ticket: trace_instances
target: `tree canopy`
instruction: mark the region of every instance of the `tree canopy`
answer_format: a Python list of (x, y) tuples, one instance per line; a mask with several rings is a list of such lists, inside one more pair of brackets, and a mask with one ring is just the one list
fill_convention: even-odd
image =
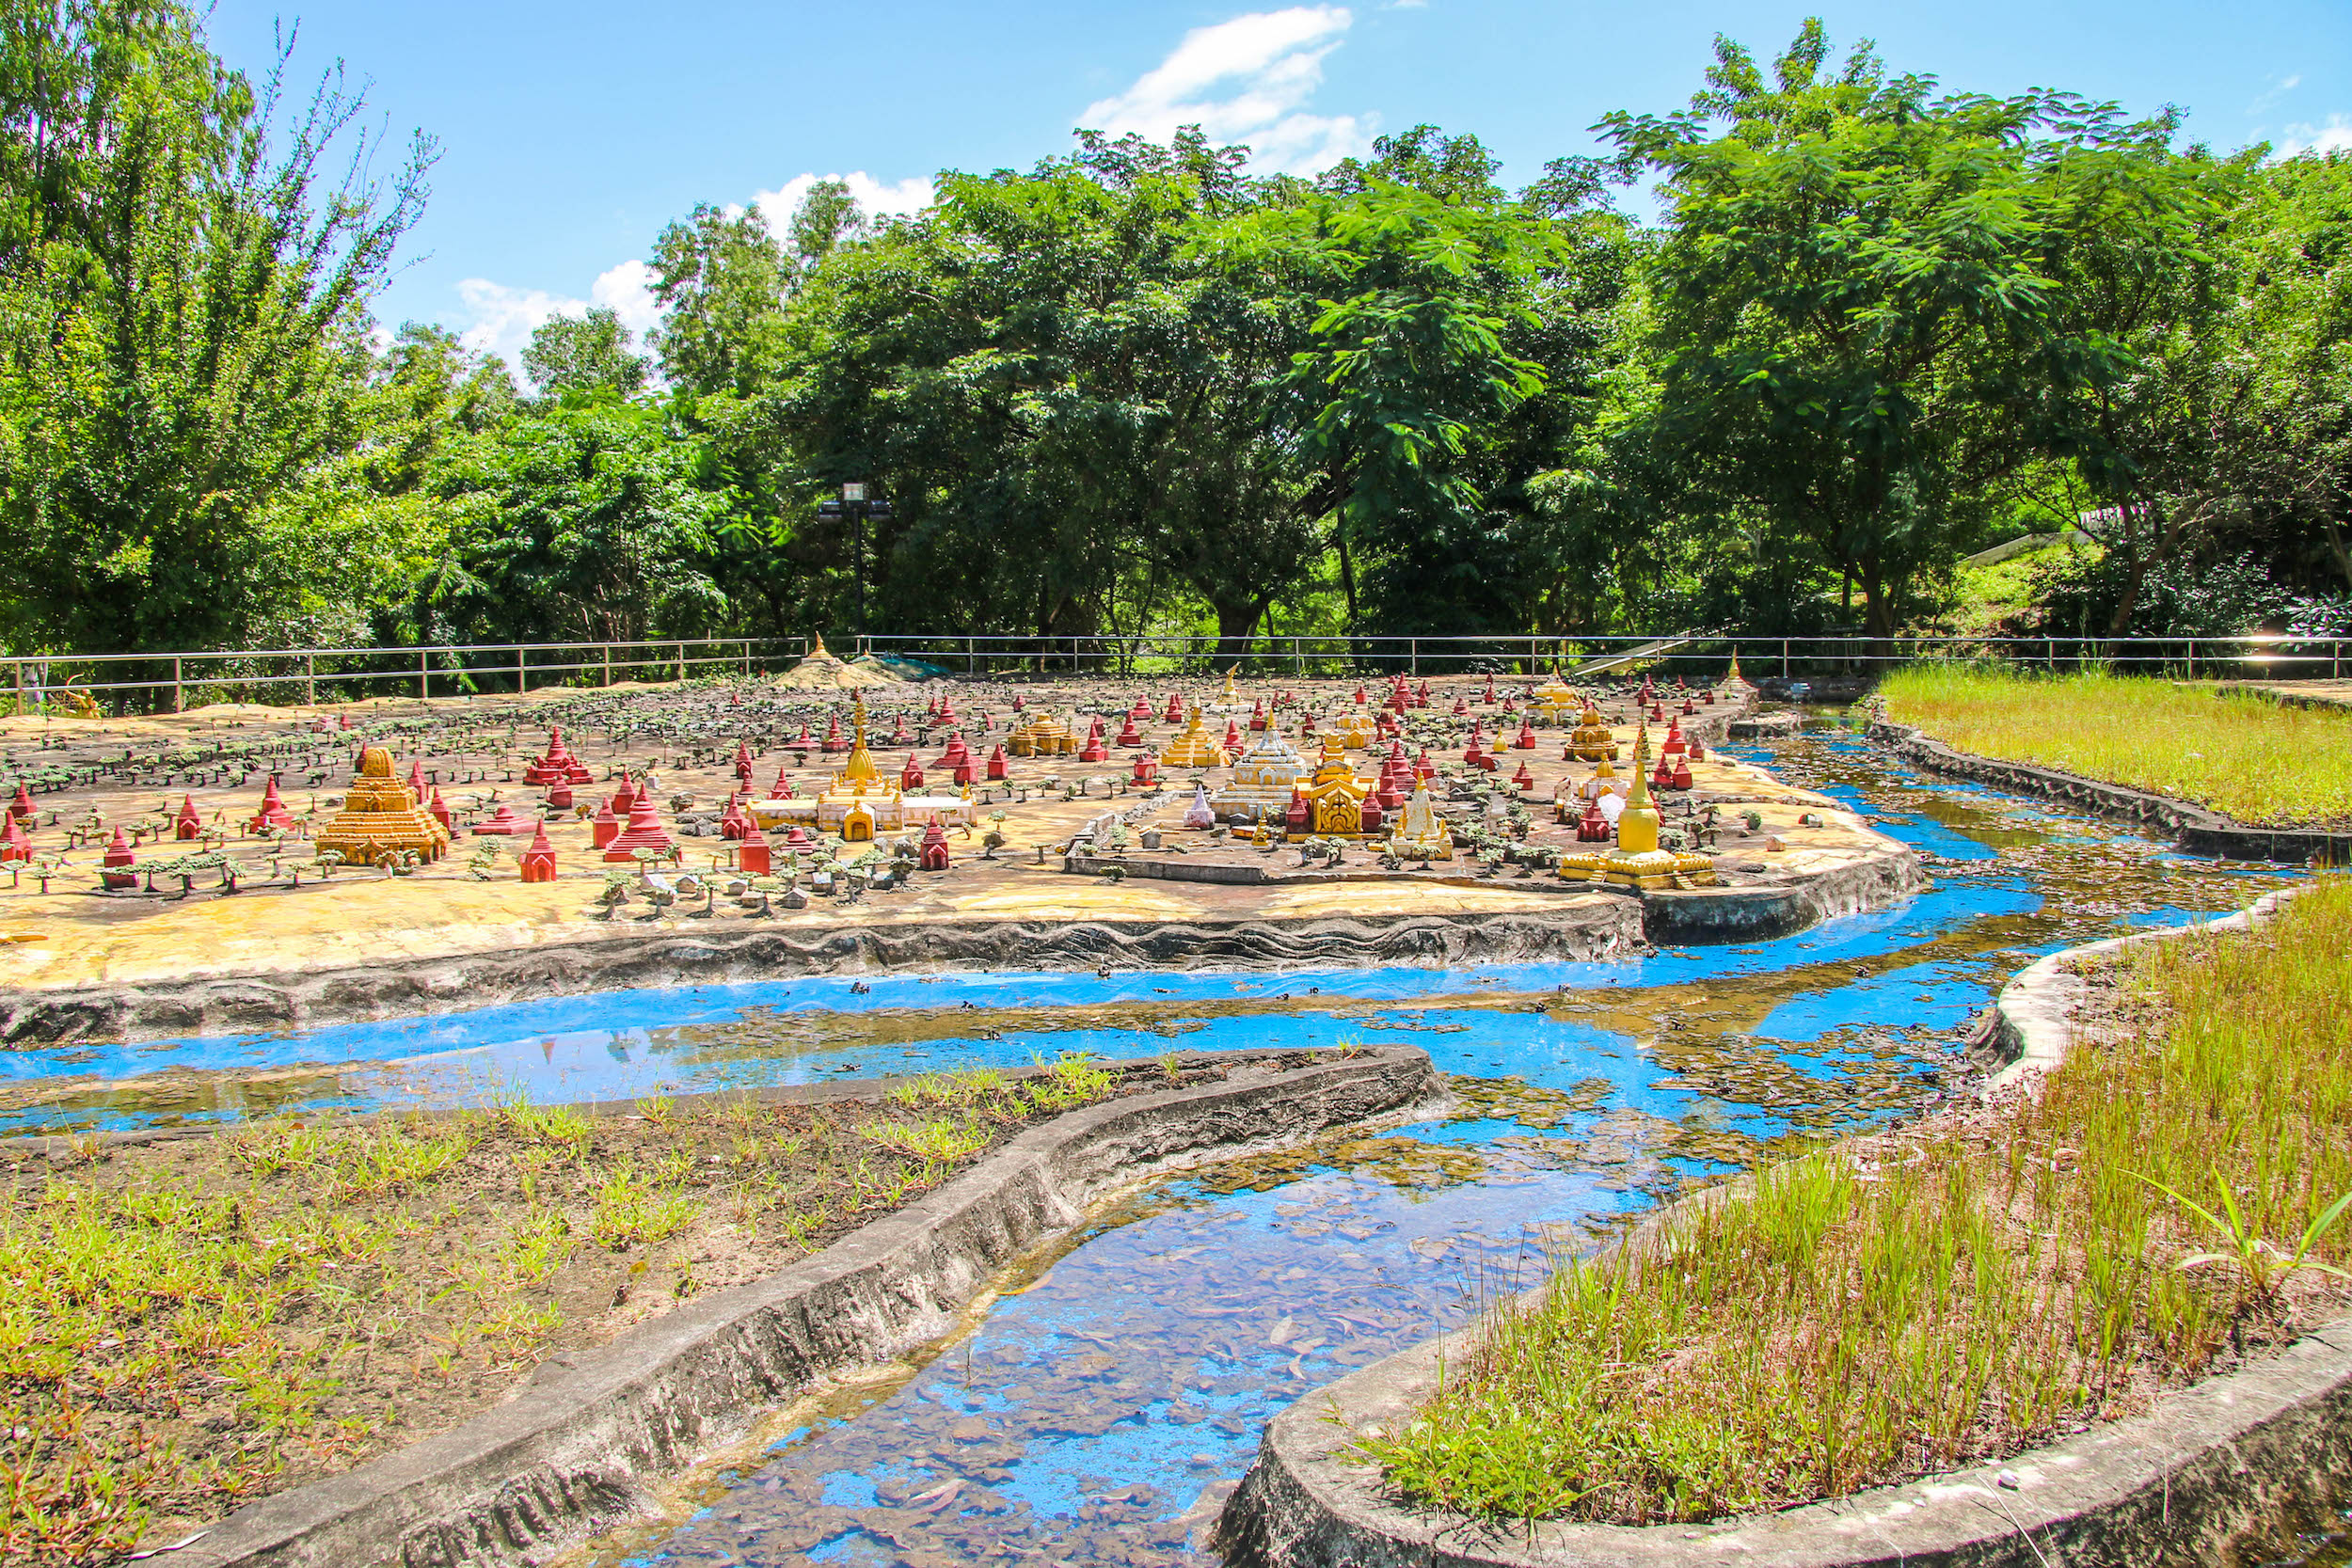
[[(610, 309), (551, 317), (511, 370), (439, 326), (372, 320), (437, 151), (421, 135), (380, 176), (364, 99), (334, 71), (296, 91), (292, 45), (262, 81), (225, 69), (176, 0), (0, 0), (0, 509), (14, 551), (0, 622), (17, 652), (853, 630), (862, 580), (869, 630), (1114, 638), (1204, 630), (1232, 657), (1270, 632), (1579, 635), (1715, 625), (1762, 634), (1943, 625), (1963, 556), (2019, 534), (2074, 527), (2097, 542), (2038, 585), (2045, 625), (2106, 636), (2352, 610), (2352, 158), (2185, 145), (2180, 120), (2047, 90), (1994, 99), (1888, 67), (1867, 42), (1837, 55), (1817, 21), (1768, 62), (1724, 39), (1682, 107), (1607, 116), (1608, 158), (1558, 157), (1516, 193), (1477, 135), (1420, 124), (1311, 179), (1252, 173), (1247, 148), (1090, 133), (1025, 170), (945, 171), (922, 212), (875, 217), (838, 182), (815, 182), (788, 214), (703, 203), (659, 231), (646, 257), (661, 318), (641, 344)], [(866, 531), (817, 506), (850, 481), (891, 499), (891, 518)]]

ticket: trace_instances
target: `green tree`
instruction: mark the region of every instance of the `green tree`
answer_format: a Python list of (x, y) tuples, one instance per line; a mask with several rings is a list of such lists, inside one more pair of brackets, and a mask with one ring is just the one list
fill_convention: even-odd
[[(421, 211), (433, 146), (421, 137), (389, 179), (368, 178), (373, 139), (356, 127), (365, 103), (332, 72), (299, 107), (288, 108), (285, 55), (259, 85), (223, 67), (206, 49), (197, 15), (183, 6), (132, 0), (0, 4), (0, 511), (13, 546), (14, 571), (0, 611), (16, 644), (109, 651), (238, 644), (270, 608), (257, 600), (263, 509), (359, 442), (373, 359), (365, 338), (367, 303), (386, 277), (397, 240)], [(347, 171), (339, 184), (321, 179), (330, 158)]]
[(582, 317), (555, 315), (535, 329), (522, 356), (524, 373), (545, 397), (557, 398), (565, 393), (610, 390), (628, 398), (644, 389), (651, 372), (647, 358), (634, 352), (632, 336), (611, 308), (591, 307)]
[(1707, 87), (1682, 114), (1606, 119), (1629, 173), (1645, 167), (1658, 175), (1668, 216), (1653, 276), (1668, 428), (1721, 488), (1800, 530), (1863, 591), (1867, 632), (1891, 634), (1914, 577), (1950, 560), (1978, 517), (1990, 482), (2031, 455), (2014, 427), (2060, 362), (2106, 353), (2092, 323), (2069, 341), (2054, 309), (2043, 167), (2067, 153), (2140, 141), (2145, 132), (2062, 94), (2037, 92), (2001, 101), (1965, 94), (1936, 99), (1931, 77), (1888, 74), (1867, 44), (1832, 72), (1820, 24), (1809, 20), (1768, 79), (1742, 47), (1720, 38)]
[(655, 636), (705, 634), (723, 623), (731, 607), (710, 574), (717, 529), (730, 501), (706, 447), (675, 429), (666, 409), (627, 401), (608, 386), (562, 395), (454, 444), (434, 477), (433, 492), (452, 517), (447, 552), (420, 581), (416, 622), (453, 641), (634, 641)]
[(782, 346), (785, 298), (793, 275), (763, 215), (754, 207), (733, 214), (702, 203), (683, 222), (668, 225), (657, 239), (652, 265), (657, 276), (655, 293), (666, 315), (651, 340), (671, 387), (700, 394), (726, 391), (746, 394), (771, 379)]

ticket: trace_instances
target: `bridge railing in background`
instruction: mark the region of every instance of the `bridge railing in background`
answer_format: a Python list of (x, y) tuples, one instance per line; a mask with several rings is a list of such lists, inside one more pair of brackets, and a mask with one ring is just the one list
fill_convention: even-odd
[(281, 705), (375, 697), (525, 692), (554, 685), (584, 689), (627, 681), (672, 681), (725, 674), (749, 676), (789, 666), (807, 652), (807, 640), (734, 638), (358, 648), (202, 650), (119, 655), (5, 656), (16, 712), (59, 711), (69, 693), (84, 694), (111, 711), (180, 711), (193, 705), (242, 700)]

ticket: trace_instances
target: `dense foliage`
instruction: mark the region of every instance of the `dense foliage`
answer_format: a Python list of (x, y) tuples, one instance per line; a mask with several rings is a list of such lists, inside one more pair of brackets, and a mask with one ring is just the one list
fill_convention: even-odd
[[(1608, 117), (1613, 160), (1560, 160), (1515, 195), (1478, 139), (1421, 126), (1313, 180), (1248, 173), (1246, 149), (1095, 135), (1025, 172), (946, 173), (923, 213), (871, 221), (837, 182), (819, 182), (779, 233), (759, 211), (701, 206), (659, 234), (648, 259), (664, 319), (642, 345), (609, 310), (550, 320), (512, 372), (432, 325), (382, 333), (369, 310), (426, 195), (427, 140), (387, 178), (325, 176), (371, 167), (358, 95), (331, 76), (309, 96), (227, 71), (178, 0), (0, 0), (0, 523), (12, 545), (0, 626), (20, 653), (849, 630), (863, 579), (870, 630), (1104, 637), (1212, 631), (1233, 652), (1266, 633), (1595, 633), (1716, 624), (1765, 634), (1951, 625), (1963, 559), (2016, 535), (2078, 527), (2099, 544), (2029, 574), (2034, 602), (2003, 606), (2011, 627), (2077, 636), (2337, 625), (2352, 584), (2352, 159), (2182, 147), (2178, 124), (2049, 91), (1994, 100), (1886, 70), (1867, 45), (1836, 64), (1818, 23), (1767, 67), (1727, 40), (1684, 109)], [(869, 529), (817, 511), (843, 482), (865, 482), (894, 503)], [(1646, 182), (1658, 221), (1619, 211), (1611, 189)]]

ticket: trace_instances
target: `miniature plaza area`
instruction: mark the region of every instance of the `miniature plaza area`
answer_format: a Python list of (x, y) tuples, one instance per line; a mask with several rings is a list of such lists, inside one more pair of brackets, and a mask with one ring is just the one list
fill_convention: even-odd
[[(2091, 1246), (2116, 1191), (2142, 1206), (2113, 1220), (2179, 1257), (2202, 1244), (2118, 1168), (2199, 1179), (2215, 1157), (2284, 1205), (2309, 1182), (2254, 1164), (2285, 1123), (2328, 1143), (2320, 1197), (2352, 1184), (2352, 1138), (2302, 1117), (2352, 1037), (2296, 1054), (2241, 1031), (2219, 1108), (2126, 1125), (2102, 1108), (2154, 1102), (2145, 1082), (2104, 1078), (2047, 1101), (1980, 1098), (2012, 1050), (1994, 1015), (2056, 956), (2312, 889), (2290, 985), (2249, 982), (2263, 955), (2217, 949), (2232, 997), (2340, 1022), (2347, 895), (2300, 864), (2189, 855), (2150, 823), (1999, 779), (1939, 772), (1899, 726), (1980, 691), (1889, 677), (1883, 704), (1836, 715), (1765, 703), (1735, 671), (1315, 680), (1268, 673), (901, 682), (819, 656), (781, 677), (8, 724), (0, 892), (1, 1169), (0, 1416), (24, 1433), (22, 1558), (112, 1563), (164, 1546), (177, 1568), (290, 1561), (948, 1567), (1028, 1560), (1110, 1568), (1338, 1568), (1371, 1529), (1445, 1530), (1471, 1562), (1511, 1563), (1527, 1528), (1493, 1497), (1550, 1488), (1532, 1529), (1780, 1530), (1808, 1503), (1998, 1461), (2046, 1509), (2036, 1446), (2140, 1417), (2195, 1379), (2257, 1366), (2352, 1298), (2315, 1272), (2249, 1307), (2213, 1272), (2143, 1271), (2190, 1339), (2156, 1341), (2142, 1310), (2112, 1382), (2091, 1360), (2097, 1303), (2042, 1243)], [(1843, 1220), (1806, 1232), (1840, 1281), (1947, 1222), (1915, 1207), (2048, 1170), (1960, 1241), (1948, 1310), (1924, 1316), (1827, 1288), (1723, 1228), (1710, 1266), (1738, 1289), (1679, 1301), (1705, 1334), (1631, 1380), (1613, 1348), (1437, 1390), (1413, 1369), (1510, 1319), (1488, 1308), (1705, 1187), (1809, 1156), (1851, 1174)], [(1556, 1478), (1671, 1489), (1692, 1409), (1746, 1481), (1702, 1502), (1602, 1506)], [(2111, 973), (2079, 994), (2068, 1026), (2151, 1041), (2209, 989), (2187, 968), (2153, 1002)], [(1860, 1355), (1867, 1394), (1824, 1392), (1848, 1364), (1759, 1349), (1784, 1321)], [(1969, 1407), (2005, 1413), (1949, 1439), (1936, 1394), (1973, 1366), (2006, 1383)], [(2117, 700), (2103, 688), (2035, 683), (2033, 721)], [(1771, 1436), (1810, 1419), (1844, 1421), (1843, 1459)], [(2252, 701), (2232, 722), (2303, 726), (2352, 720)], [(1542, 1458), (1498, 1470), (1476, 1457), (1490, 1432)], [(2210, 736), (2201, 693), (2153, 695)]]
[[(15, 794), (6, 823), (0, 987), (35, 994), (427, 963), (449, 956), (560, 947), (584, 956), (556, 985), (596, 989), (598, 946), (678, 932), (717, 940), (771, 930), (798, 944), (779, 967), (856, 968), (874, 953), (828, 948), (827, 934), (904, 935), (898, 960), (967, 966), (1096, 965), (1099, 945), (1057, 948), (1056, 932), (1080, 923), (1193, 933), (1167, 959), (1249, 958), (1232, 933), (1308, 923), (1534, 917), (1579, 957), (1643, 943), (1642, 904), (1681, 901), (1731, 932), (1785, 928), (1867, 896), (1833, 884), (1867, 865), (1901, 887), (1907, 855), (1838, 804), (1716, 752), (1755, 694), (1735, 673), (1714, 685), (1454, 677), (1375, 682), (1272, 679), (883, 683), (843, 671), (844, 690), (755, 682), (279, 710), (228, 706), (151, 719), (16, 721), (4, 734)], [(1833, 886), (1817, 906), (1790, 895)]]

